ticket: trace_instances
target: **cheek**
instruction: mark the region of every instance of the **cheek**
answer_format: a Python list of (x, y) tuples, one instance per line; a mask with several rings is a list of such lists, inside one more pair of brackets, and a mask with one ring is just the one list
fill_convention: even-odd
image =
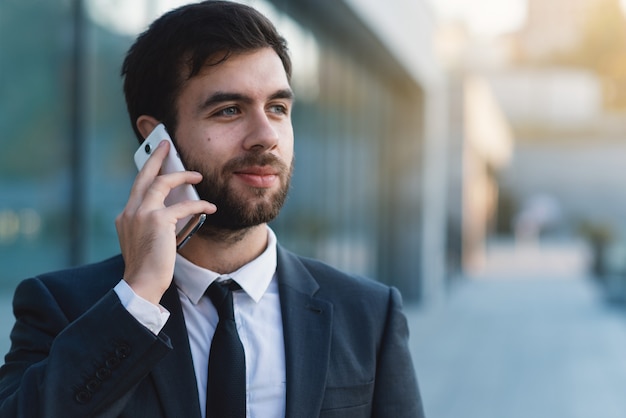
[(289, 126), (283, 128), (280, 132), (281, 143), (281, 147), (286, 155), (289, 154), (293, 154), (294, 142), (294, 134), (293, 129), (290, 124)]

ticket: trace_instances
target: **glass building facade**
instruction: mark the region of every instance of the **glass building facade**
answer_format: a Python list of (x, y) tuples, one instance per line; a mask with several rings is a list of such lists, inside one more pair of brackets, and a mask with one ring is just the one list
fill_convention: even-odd
[[(123, 208), (135, 174), (132, 157), (136, 143), (127, 117), (119, 73), (121, 62), (135, 35), (155, 16), (172, 5), (157, 1), (122, 2), (110, 0), (73, 1), (66, 0), (6, 0), (0, 4), (0, 111), (0, 287), (9, 293), (19, 280), (42, 272), (101, 259), (120, 252), (113, 220)], [(296, 166), (290, 196), (279, 218), (271, 224), (283, 245), (300, 254), (320, 258), (338, 267), (400, 287), (406, 299), (418, 299), (421, 291), (421, 177), (423, 153), (423, 91), (342, 2), (276, 1), (272, 2), (248, 1), (268, 15), (288, 40), (293, 54), (296, 101), (293, 116), (296, 141)]]

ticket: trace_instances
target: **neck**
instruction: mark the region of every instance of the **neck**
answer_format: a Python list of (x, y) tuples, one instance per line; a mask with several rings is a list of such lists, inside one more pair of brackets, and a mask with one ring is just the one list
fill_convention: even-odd
[(214, 230), (201, 231), (204, 233), (194, 235), (179, 252), (185, 258), (196, 265), (221, 274), (232, 273), (256, 258), (265, 251), (268, 243), (268, 235), (266, 223), (242, 230), (236, 231)]

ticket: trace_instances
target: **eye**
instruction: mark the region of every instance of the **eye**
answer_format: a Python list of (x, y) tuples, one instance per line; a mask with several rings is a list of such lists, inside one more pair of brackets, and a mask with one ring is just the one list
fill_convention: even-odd
[(289, 113), (289, 110), (285, 105), (281, 104), (274, 104), (269, 107), (270, 112), (277, 114), (281, 114), (286, 115)]
[(234, 116), (240, 113), (239, 109), (235, 106), (230, 106), (220, 110), (215, 113), (216, 116), (225, 116), (229, 117), (230, 116)]

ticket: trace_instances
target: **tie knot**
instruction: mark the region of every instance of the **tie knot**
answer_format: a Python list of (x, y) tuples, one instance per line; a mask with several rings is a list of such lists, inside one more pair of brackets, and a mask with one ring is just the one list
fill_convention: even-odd
[(233, 305), (232, 300), (232, 291), (242, 289), (235, 281), (229, 279), (225, 281), (221, 282), (214, 281), (208, 288), (206, 292), (216, 309), (221, 320), (222, 319), (234, 319)]

